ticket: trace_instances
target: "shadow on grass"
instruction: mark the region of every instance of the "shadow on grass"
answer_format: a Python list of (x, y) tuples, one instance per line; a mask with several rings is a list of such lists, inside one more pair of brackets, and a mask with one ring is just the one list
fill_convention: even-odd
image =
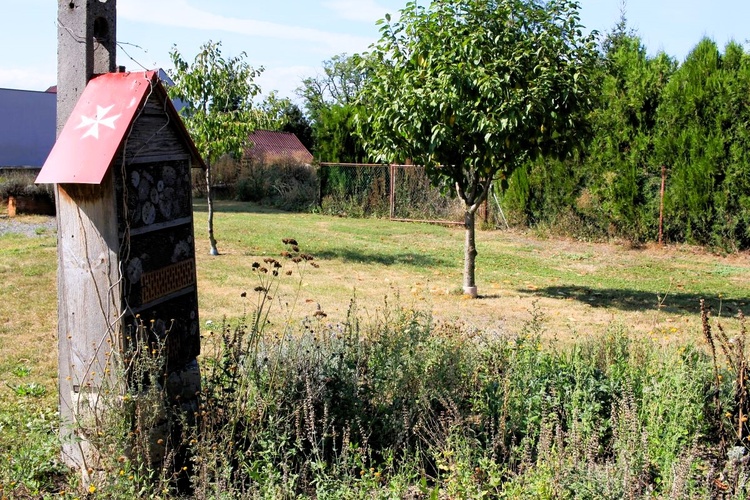
[(531, 292), (527, 289), (517, 289), (519, 293), (531, 294), (550, 298), (563, 299), (571, 298), (595, 307), (612, 307), (627, 311), (659, 310), (676, 314), (700, 314), (700, 299), (705, 299), (707, 304), (716, 312), (721, 308), (722, 313), (735, 314), (739, 308), (746, 308), (745, 304), (750, 303), (750, 298), (734, 298), (726, 300), (721, 300), (714, 295), (704, 295), (692, 293), (675, 293), (659, 294), (652, 292), (623, 289), (599, 289), (583, 286), (554, 286), (536, 290)]
[(367, 252), (359, 249), (330, 249), (314, 253), (317, 259), (340, 259), (346, 262), (369, 264), (392, 265), (405, 265), (418, 267), (445, 266), (449, 265), (448, 261), (427, 255), (414, 252), (391, 253), (387, 254)]

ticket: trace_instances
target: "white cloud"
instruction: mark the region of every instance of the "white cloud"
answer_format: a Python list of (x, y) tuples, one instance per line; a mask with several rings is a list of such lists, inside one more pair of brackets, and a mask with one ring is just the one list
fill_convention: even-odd
[(44, 91), (49, 87), (56, 84), (56, 73), (53, 71), (44, 71), (36, 69), (22, 68), (0, 68), (0, 88), (6, 88)]
[(118, 4), (118, 16), (133, 21), (193, 29), (226, 31), (250, 36), (311, 43), (324, 46), (327, 51), (338, 52), (345, 50), (351, 52), (363, 51), (372, 42), (368, 38), (270, 22), (222, 16), (189, 5), (187, 0), (121, 0)]
[[(384, 17), (390, 10), (378, 4), (376, 0), (329, 0), (322, 3), (323, 6), (337, 13), (338, 16), (344, 19), (369, 23), (373, 23), (378, 20)], [(390, 11), (391, 15), (397, 14)]]
[(294, 91), (302, 84), (302, 80), (307, 77), (315, 74), (321, 69), (310, 66), (288, 66), (286, 67), (276, 67), (267, 69), (255, 80), (261, 88), (263, 95), (266, 96), (273, 91), (277, 91), (280, 97), (289, 97), (294, 103), (299, 101)]

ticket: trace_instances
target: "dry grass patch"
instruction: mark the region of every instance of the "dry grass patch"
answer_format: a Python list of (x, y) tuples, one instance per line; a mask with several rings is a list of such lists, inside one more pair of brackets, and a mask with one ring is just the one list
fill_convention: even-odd
[[(256, 310), (258, 275), (251, 266), (285, 250), (282, 238), (296, 237), (303, 251), (315, 255), (319, 269), (307, 268), (302, 276), (287, 259), (281, 271), (294, 270), (273, 293), (274, 308), (268, 333), (289, 320), (303, 345), (330, 346), (344, 328), (328, 328), (326, 323), (343, 321), (351, 298), (356, 297), (363, 325), (369, 317), (400, 316), (392, 304), (431, 312), (434, 320), (448, 324), (435, 326), (411, 321), (427, 317), (409, 312), (372, 345), (384, 349), (376, 367), (384, 389), (372, 391), (380, 398), (393, 390), (391, 375), (403, 375), (399, 366), (411, 366), (409, 379), (429, 393), (441, 380), (452, 381), (462, 363), (471, 381), (507, 342), (524, 352), (513, 378), (495, 368), (486, 373), (505, 376), (518, 390), (497, 400), (520, 403), (516, 419), (509, 421), (509, 428), (524, 429), (529, 410), (520, 407), (534, 400), (538, 416), (544, 411), (539, 389), (547, 384), (574, 382), (576, 391), (587, 387), (596, 396), (604, 386), (613, 389), (622, 381), (603, 384), (596, 374), (579, 386), (577, 377), (590, 360), (581, 354), (598, 345), (620, 355), (613, 373), (633, 375), (660, 386), (669, 399), (656, 397), (643, 408), (643, 415), (660, 415), (665, 404), (679, 416), (680, 405), (699, 408), (705, 401), (699, 381), (680, 392), (669, 388), (672, 367), (683, 367), (673, 382), (696, 371), (684, 364), (701, 358), (682, 354), (701, 335), (699, 301), (702, 297), (728, 317), (750, 302), (750, 266), (745, 255), (722, 256), (687, 247), (633, 249), (625, 245), (584, 243), (557, 239), (543, 240), (526, 233), (485, 231), (478, 234), (480, 300), (469, 300), (460, 294), (463, 235), (461, 229), (369, 219), (350, 219), (270, 211), (250, 204), (219, 202), (216, 226), (221, 257), (208, 256), (202, 207), (196, 205), (197, 261), (200, 308), (205, 338), (202, 351), (208, 355), (218, 336), (210, 337), (225, 316), (233, 319)], [(58, 455), (56, 403), (56, 241), (47, 219), (29, 218), (15, 222), (11, 232), (7, 219), (0, 219), (0, 383), (0, 461), (15, 464), (17, 470), (3, 478), (40, 476), (50, 485), (65, 472), (54, 460)], [(501, 342), (470, 365), (460, 344), (474, 338), (473, 328), (502, 328), (513, 335), (530, 324), (531, 309), (544, 314), (545, 336), (565, 342), (581, 337), (595, 337), (570, 350), (546, 350), (523, 334), (517, 339), (490, 335)], [(346, 369), (347, 364), (326, 362), (340, 358), (327, 351), (296, 349), (300, 357), (289, 365), (291, 375), (319, 373), (319, 367)], [(651, 333), (657, 343), (681, 343), (680, 349), (659, 350), (653, 343), (628, 333)], [(424, 380), (427, 363), (434, 369), (443, 358), (447, 369), (431, 380)], [(402, 385), (406, 399), (392, 391), (399, 401), (417, 401), (409, 385)], [(660, 433), (670, 429), (651, 417), (644, 422)], [(314, 316), (319, 307), (327, 316), (300, 326), (302, 318)], [(216, 465), (225, 468), (227, 446), (221, 445)], [(331, 378), (323, 373), (309, 387), (324, 387)], [(263, 442), (272, 442), (281, 434), (270, 427)], [(289, 396), (293, 391), (271, 389), (268, 397)], [(345, 388), (329, 387), (336, 399), (346, 394)], [(544, 394), (563, 396), (569, 390), (563, 387)], [(403, 413), (393, 406), (393, 421), (401, 422)], [(675, 421), (692, 425), (697, 419), (678, 417)], [(461, 392), (470, 384), (460, 381), (454, 385)], [(630, 359), (630, 353), (644, 353), (643, 360)], [(560, 404), (586, 399), (562, 397)], [(279, 471), (278, 462), (270, 461), (268, 470)], [(672, 353), (668, 363), (659, 357), (661, 352)], [(334, 408), (343, 411), (355, 404), (343, 403)], [(469, 476), (477, 464), (467, 458)], [(730, 321), (724, 321), (727, 330), (739, 331)], [(441, 351), (454, 340), (459, 348)], [(674, 435), (688, 436), (675, 424)], [(299, 408), (299, 402), (290, 398), (289, 408)], [(601, 408), (611, 408), (609, 399), (603, 398)], [(591, 426), (606, 425), (606, 421), (592, 420)], [(576, 358), (578, 365), (557, 362)], [(462, 329), (449, 324), (455, 320), (465, 325)], [(484, 398), (487, 392), (482, 389), (474, 400)], [(303, 374), (298, 361), (311, 369)], [(361, 402), (355, 390), (350, 401)], [(609, 329), (615, 323), (626, 327)], [(670, 470), (668, 455), (664, 470)]]

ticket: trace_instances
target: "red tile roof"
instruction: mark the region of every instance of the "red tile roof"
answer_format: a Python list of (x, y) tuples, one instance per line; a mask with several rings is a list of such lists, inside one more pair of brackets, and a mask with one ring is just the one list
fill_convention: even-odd
[(287, 161), (291, 160), (306, 164), (313, 162), (313, 156), (305, 147), (293, 133), (276, 131), (262, 130), (257, 130), (248, 137), (253, 144), (247, 151), (247, 154), (252, 160), (267, 163), (272, 163), (278, 161)]

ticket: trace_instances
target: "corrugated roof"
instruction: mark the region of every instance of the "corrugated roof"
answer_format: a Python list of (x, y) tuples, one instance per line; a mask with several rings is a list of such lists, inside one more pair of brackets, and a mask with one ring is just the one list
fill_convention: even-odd
[(251, 134), (249, 138), (254, 145), (247, 150), (247, 154), (256, 161), (267, 162), (293, 160), (301, 163), (308, 164), (313, 161), (313, 156), (298, 139), (294, 133), (286, 132), (263, 130), (257, 130)]
[(69, 183), (100, 184), (114, 158), (136, 115), (153, 91), (157, 93), (162, 99), (173, 123), (178, 127), (187, 147), (202, 167), (202, 161), (191, 139), (159, 80), (156, 71), (145, 72), (110, 73), (98, 76), (90, 80), (53, 147), (37, 179), (36, 183)]

